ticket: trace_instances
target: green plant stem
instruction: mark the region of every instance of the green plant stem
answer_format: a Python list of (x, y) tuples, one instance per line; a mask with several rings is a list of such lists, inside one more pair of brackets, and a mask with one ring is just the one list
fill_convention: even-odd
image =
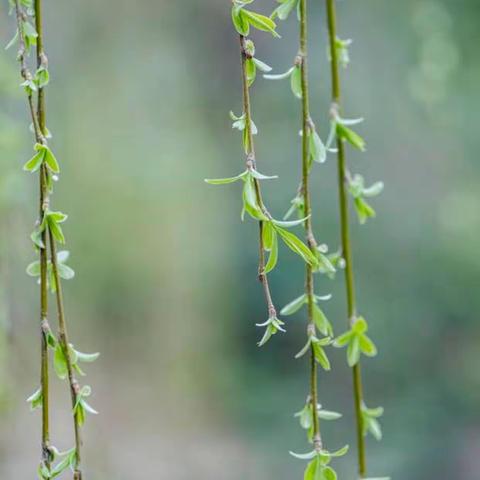
[[(248, 83), (246, 63), (248, 56), (245, 43), (246, 39), (243, 35), (239, 35), (240, 43), (242, 74), (243, 106), (245, 117), (245, 126), (248, 138), (247, 161), (247, 169), (256, 169), (256, 161), (253, 137), (252, 128), (251, 103)], [(265, 249), (263, 239), (263, 221), (259, 221), (259, 256), (258, 277), (263, 287), (265, 297), (269, 314), (269, 317), (276, 317), (276, 310), (273, 303), (271, 292), (267, 276), (265, 272)], [(254, 178), (254, 184), (258, 204), (265, 215), (269, 218), (271, 218), (263, 202), (260, 186), (258, 179)]]
[[(305, 215), (306, 219), (304, 224), (307, 244), (314, 254), (317, 246), (316, 245), (312, 229), (310, 189), (309, 140), (308, 133), (312, 126), (310, 115), (309, 106), (308, 72), (307, 57), (307, 5), (306, 0), (300, 0), (300, 47), (297, 61), (300, 62), (301, 70), (302, 105), (302, 190), (304, 202)], [(310, 400), (312, 405), (313, 425), (313, 441), (316, 450), (320, 450), (322, 445), (317, 407), (318, 401), (317, 372), (317, 365), (314, 352), (313, 344), (311, 344), (310, 359)], [(315, 326), (313, 318), (314, 292), (314, 286), (313, 271), (311, 266), (306, 264), (305, 290), (308, 301), (307, 306), (308, 324), (308, 336), (315, 334)]]
[[(42, 396), (42, 421), (41, 436), (42, 458), (46, 467), (50, 468), (50, 460), (51, 456), (50, 449), (49, 416), (49, 358), (47, 336), (49, 330), (48, 317), (47, 253), (46, 248), (40, 248), (40, 325), (41, 347), (40, 381)], [(15, 9), (19, 41), (18, 59), (21, 67), (21, 75), (24, 80), (30, 80), (32, 75), (28, 68), (26, 61), (26, 48), (23, 27), (23, 21), (25, 14), (21, 8), (19, 0), (15, 0)], [(44, 115), (40, 116), (35, 110), (32, 93), (28, 93), (27, 98), (28, 106), (34, 129), (35, 138), (37, 143), (45, 143), (44, 133)], [(42, 221), (48, 199), (48, 195), (43, 172), (46, 168), (42, 165), (39, 176), (39, 222)], [(38, 33), (37, 44), (37, 61), (40, 65), (40, 52), (43, 52), (43, 46), (42, 30), (37, 27), (41, 20), (41, 7), (39, 1), (35, 1), (35, 19)], [(38, 105), (43, 110), (43, 95), (39, 90)], [(46, 247), (47, 237), (45, 231), (42, 235), (42, 242)]]
[[(345, 147), (343, 141), (337, 138), (338, 181), (339, 195), (342, 251), (345, 262), (345, 280), (348, 318), (351, 327), (354, 323), (357, 315), (352, 253), (351, 248), (348, 205), (347, 178), (347, 172), (345, 154)], [(360, 361), (352, 368), (353, 378), (354, 402), (355, 408), (357, 441), (358, 471), (361, 478), (366, 475), (366, 451), (361, 408), (363, 400), (363, 393)], [(335, 0), (326, 0), (331, 63), (332, 93), (332, 110), (337, 112), (340, 107), (341, 90), (339, 72), (339, 64), (336, 45), (336, 13)]]
[[(15, 10), (18, 33), (19, 47), (17, 57), (20, 64), (20, 74), (24, 80), (30, 80), (33, 78), (31, 73), (28, 68), (26, 61), (26, 48), (24, 32), (22, 21), (26, 17), (20, 5), (19, 0), (15, 0)], [(41, 131), (33, 100), (32, 94), (31, 93), (27, 95), (27, 101), (35, 135), (36, 141), (39, 143), (44, 143), (45, 141), (44, 137)]]
[[(49, 435), (48, 356), (48, 347), (46, 335), (50, 329), (47, 321), (48, 305), (47, 274), (47, 244), (50, 245), (51, 260), (53, 275), (56, 286), (56, 298), (58, 318), (59, 340), (65, 357), (67, 368), (73, 410), (76, 404), (79, 386), (73, 374), (73, 366), (71, 358), (65, 317), (62, 287), (58, 268), (56, 244), (54, 237), (49, 226), (42, 234), (42, 240), (45, 247), (40, 250), (41, 310), (42, 344), (41, 370), (42, 398), (42, 445), (44, 461), (48, 468), (50, 464)], [(37, 111), (35, 107), (32, 94), (27, 95), (29, 110), (37, 143), (46, 144), (46, 132), (45, 95), (42, 87), (38, 92), (38, 98)], [(18, 58), (21, 68), (21, 75), (24, 80), (29, 80), (33, 78), (26, 62), (26, 47), (23, 26), (23, 21), (26, 17), (20, 5), (19, 0), (14, 0), (19, 40), (19, 47)], [(47, 59), (44, 52), (43, 45), (42, 10), (41, 0), (34, 1), (36, 31), (38, 35), (37, 40), (37, 66), (47, 66)], [(40, 182), (40, 222), (48, 208), (49, 201), (48, 194), (48, 172), (46, 167), (43, 163), (39, 172)], [(82, 473), (80, 469), (81, 449), (80, 424), (76, 414), (73, 414), (74, 426), (76, 459), (74, 473), (74, 480), (82, 480)]]
[[(40, 249), (40, 277), (41, 341), (41, 378), (42, 400), (42, 444), (43, 460), (46, 467), (50, 469), (51, 464), (50, 459), (49, 406), (49, 356), (47, 336), (49, 330), (48, 319), (48, 299), (47, 266), (48, 262), (47, 257), (47, 235), (45, 230), (41, 236), (44, 247)], [(44, 59), (42, 17), (42, 5), (41, 0), (35, 0), (34, 3), (36, 31), (38, 35), (36, 48), (37, 54), (37, 68), (43, 65)], [(48, 190), (44, 178), (47, 173), (43, 164), (39, 173), (39, 214), (40, 222), (42, 222), (48, 203)], [(39, 88), (37, 99), (37, 109), (38, 127), (43, 136), (46, 132), (45, 115), (45, 97), (43, 88)]]
[[(58, 327), (59, 331), (58, 338), (66, 360), (68, 379), (70, 387), (72, 407), (72, 412), (76, 404), (79, 391), (79, 386), (73, 374), (73, 366), (71, 358), (66, 321), (65, 316), (62, 286), (58, 268), (56, 243), (50, 228), (49, 231), (50, 257), (52, 267), (53, 276), (56, 284), (56, 296), (58, 319)], [(82, 475), (80, 467), (81, 457), (81, 446), (80, 425), (76, 414), (73, 414), (75, 439), (76, 459), (74, 475), (74, 480), (82, 480)]]

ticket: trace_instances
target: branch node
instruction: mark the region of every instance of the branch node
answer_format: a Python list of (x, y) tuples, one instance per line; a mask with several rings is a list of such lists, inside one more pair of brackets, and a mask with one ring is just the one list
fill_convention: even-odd
[(309, 323), (307, 327), (307, 333), (308, 337), (310, 337), (315, 336), (316, 332), (316, 329), (314, 323)]
[(314, 445), (314, 449), (317, 453), (321, 453), (323, 447), (321, 438), (319, 433), (317, 433), (314, 438), (313, 441)]

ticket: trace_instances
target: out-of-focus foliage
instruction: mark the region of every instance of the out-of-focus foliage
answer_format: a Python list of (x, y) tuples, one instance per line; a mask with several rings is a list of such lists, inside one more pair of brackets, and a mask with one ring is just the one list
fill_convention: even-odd
[[(62, 161), (62, 180), (57, 191), (58, 201), (74, 221), (65, 227), (77, 280), (64, 288), (75, 345), (103, 351), (91, 381), (96, 387), (92, 400), (100, 412), (96, 425), (87, 423), (89, 479), (128, 480), (168, 475), (174, 479), (201, 478), (301, 478), (301, 464), (284, 454), (301, 446), (304, 440), (293, 416), (307, 380), (305, 364), (291, 360), (304, 335), (301, 313), (287, 318), (288, 333), (258, 352), (256, 323), (263, 321), (263, 298), (254, 277), (257, 251), (243, 247), (257, 230), (253, 223), (243, 225), (231, 212), (241, 208), (235, 189), (219, 193), (203, 183), (203, 178), (242, 170), (243, 154), (227, 113), (241, 110), (237, 39), (230, 29), (230, 6), (219, 0), (64, 2), (50, 0), (45, 8), (46, 40), (52, 63), (52, 80), (48, 94), (49, 126), (56, 136), (51, 142)], [(476, 0), (408, 0), (401, 2), (344, 0), (339, 3), (340, 35), (351, 36), (349, 71), (343, 89), (351, 116), (361, 112), (367, 120), (357, 129), (367, 142), (367, 154), (351, 154), (368, 180), (385, 179), (385, 188), (368, 229), (353, 228), (359, 301), (379, 351), (376, 362), (366, 361), (367, 405), (384, 404), (383, 443), (368, 438), (372, 472), (389, 472), (393, 478), (478, 480), (480, 377), (477, 366), (480, 350), (478, 238), (480, 234), (478, 136), (480, 61), (478, 54), (480, 12)], [(31, 153), (28, 120), (13, 51), (0, 51), (0, 240), (1, 384), (0, 478), (29, 478), (37, 463), (38, 420), (24, 402), (39, 372), (37, 349), (37, 288), (24, 269), (33, 256), (28, 237), (37, 184), (20, 173)], [(261, 132), (256, 146), (260, 171), (280, 173), (275, 185), (264, 184), (273, 215), (283, 215), (301, 173), (292, 179), (292, 165), (299, 165), (298, 104), (283, 82), (267, 82), (258, 77), (253, 88), (255, 122)], [(342, 419), (322, 426), (334, 448), (353, 442), (351, 380), (341, 349), (329, 355), (336, 375), (324, 373), (319, 377), (323, 408), (343, 413)], [(328, 131), (329, 84), (323, 2), (311, 2), (310, 30), (312, 117), (323, 139)], [(330, 157), (324, 169), (313, 173), (315, 222), (330, 246), (338, 244), (335, 165)], [(302, 264), (285, 249), (285, 271), (295, 276), (273, 272), (272, 281), (280, 305), (290, 302), (292, 290), (302, 291)], [(277, 71), (288, 69), (297, 51), (284, 51), (270, 35), (255, 35), (256, 53)], [(318, 280), (320, 290), (333, 287), (333, 298), (325, 308), (337, 334), (346, 328), (341, 274), (334, 282)], [(69, 410), (56, 414), (52, 434), (58, 447), (69, 446)], [(340, 478), (353, 478), (353, 449), (337, 463)], [(14, 27), (2, 4), (0, 38), (5, 45)], [(279, 30), (285, 45), (294, 45), (298, 27), (291, 21)], [(256, 0), (256, 10), (267, 14), (276, 6), (274, 1)], [(53, 384), (59, 407), (67, 404), (63, 385)]]

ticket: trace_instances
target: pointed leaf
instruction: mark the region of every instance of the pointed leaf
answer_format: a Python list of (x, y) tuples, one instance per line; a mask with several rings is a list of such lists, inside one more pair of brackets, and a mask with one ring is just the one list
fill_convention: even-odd
[(291, 89), (293, 93), (297, 98), (301, 99), (302, 97), (302, 84), (301, 67), (299, 66), (295, 66), (292, 73), (290, 78), (291, 80)]
[(297, 298), (285, 306), (284, 306), (280, 312), (281, 315), (286, 316), (290, 315), (297, 312), (303, 305), (307, 303), (307, 294), (303, 294)]
[(349, 366), (351, 367), (355, 366), (358, 362), (360, 358), (360, 348), (358, 336), (354, 335), (351, 339), (348, 345), (347, 350), (347, 361)]

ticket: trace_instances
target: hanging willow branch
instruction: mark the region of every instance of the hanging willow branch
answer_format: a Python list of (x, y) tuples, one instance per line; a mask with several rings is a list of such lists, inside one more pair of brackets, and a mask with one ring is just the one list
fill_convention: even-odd
[(324, 448), (320, 428), (320, 419), (333, 420), (341, 417), (339, 413), (322, 410), (318, 400), (318, 379), (317, 364), (330, 371), (330, 363), (323, 348), (332, 343), (333, 329), (327, 318), (318, 305), (319, 300), (328, 300), (331, 295), (319, 296), (315, 294), (314, 281), (314, 272), (320, 272), (332, 275), (336, 272), (334, 264), (339, 264), (339, 255), (327, 256), (325, 245), (319, 246), (313, 232), (310, 181), (310, 173), (314, 162), (323, 163), (326, 158), (326, 149), (317, 132), (310, 114), (308, 77), (307, 34), (307, 0), (282, 0), (280, 5), (272, 14), (273, 18), (286, 19), (293, 10), (297, 9), (300, 24), (299, 33), (299, 50), (293, 65), (285, 74), (264, 76), (273, 80), (288, 78), (294, 95), (301, 100), (302, 138), (302, 151), (301, 160), (302, 180), (287, 216), (291, 215), (296, 210), (299, 217), (303, 217), (306, 241), (311, 252), (317, 259), (317, 266), (306, 264), (305, 285), (305, 293), (282, 309), (281, 313), (285, 315), (293, 314), (306, 304), (307, 310), (307, 342), (296, 358), (309, 352), (310, 390), (305, 407), (295, 415), (299, 417), (301, 426), (306, 429), (308, 439), (313, 445), (313, 450), (305, 454), (292, 453), (295, 457), (309, 461), (304, 474), (304, 480), (336, 480), (336, 473), (329, 464), (332, 458), (344, 455), (348, 450), (348, 445), (335, 452), (330, 452)]
[[(8, 47), (12, 46), (17, 41), (19, 45), (18, 56), (23, 83), (21, 84), (26, 93), (36, 143), (34, 149), (36, 153), (24, 166), (24, 170), (31, 173), (38, 172), (40, 189), (39, 198), (39, 218), (31, 237), (35, 247), (39, 252), (39, 260), (30, 264), (27, 269), (27, 273), (32, 276), (39, 276), (40, 290), (40, 312), (42, 337), (41, 354), (41, 376), (40, 387), (28, 400), (33, 409), (42, 407), (42, 457), (38, 470), (39, 478), (46, 480), (57, 476), (70, 467), (73, 473), (74, 480), (82, 480), (80, 427), (84, 422), (86, 412), (97, 413), (84, 399), (91, 394), (91, 389), (88, 385), (80, 387), (74, 376), (74, 371), (83, 374), (78, 364), (79, 361), (91, 362), (97, 358), (99, 354), (86, 354), (76, 351), (68, 340), (62, 292), (61, 278), (68, 279), (74, 276), (73, 270), (65, 264), (69, 253), (65, 251), (57, 252), (56, 243), (66, 243), (61, 224), (68, 218), (64, 213), (50, 210), (50, 196), (53, 191), (53, 183), (60, 171), (58, 162), (47, 141), (51, 136), (46, 126), (45, 97), (44, 89), (49, 83), (48, 64), (43, 45), (42, 6), (41, 0), (11, 0), (11, 6), (16, 15), (17, 31)], [(72, 414), (75, 436), (75, 446), (62, 454), (50, 444), (49, 431), (49, 347), (54, 350), (54, 366), (58, 377), (62, 380), (68, 378), (72, 404)], [(53, 335), (48, 322), (48, 288), (55, 293), (58, 313), (58, 339)], [(27, 59), (32, 47), (36, 47), (36, 70), (34, 76), (29, 69)], [(34, 17), (35, 27), (31, 23), (30, 17)], [(50, 248), (50, 260), (47, 252), (48, 244)], [(33, 99), (36, 92), (36, 105)]]
[[(265, 332), (258, 345), (262, 346), (275, 334), (279, 331), (283, 331), (284, 322), (277, 318), (277, 312), (273, 302), (267, 274), (275, 268), (278, 258), (278, 237), (307, 263), (314, 266), (319, 262), (307, 246), (293, 234), (285, 229), (302, 224), (304, 219), (288, 222), (275, 220), (267, 209), (262, 198), (260, 181), (278, 178), (274, 176), (268, 176), (258, 173), (253, 136), (257, 134), (257, 128), (252, 119), (251, 109), (250, 88), (255, 81), (257, 69), (265, 72), (272, 70), (269, 66), (255, 57), (255, 47), (253, 41), (247, 38), (252, 28), (271, 33), (275, 37), (279, 36), (276, 31), (276, 24), (270, 18), (245, 8), (246, 4), (251, 4), (254, 0), (234, 0), (232, 8), (232, 20), (240, 40), (243, 107), (242, 115), (237, 116), (231, 112), (231, 117), (234, 122), (233, 127), (243, 132), (243, 145), (246, 157), (246, 170), (237, 176), (219, 179), (205, 179), (207, 183), (217, 185), (233, 183), (240, 180), (244, 182), (242, 197), (243, 201), (242, 220), (246, 212), (251, 217), (259, 222), (259, 256), (258, 277), (262, 284), (267, 304), (268, 318), (266, 322), (256, 325), (265, 328)], [(270, 254), (266, 262), (266, 254)]]
[(338, 38), (336, 32), (336, 13), (335, 0), (326, 0), (332, 85), (331, 132), (328, 144), (336, 138), (338, 169), (338, 179), (342, 251), (345, 262), (345, 279), (347, 308), (350, 330), (335, 340), (335, 346), (342, 347), (347, 345), (347, 361), (352, 369), (357, 438), (358, 472), (361, 479), (365, 479), (367, 473), (365, 435), (370, 431), (379, 441), (382, 435), (380, 425), (377, 419), (383, 412), (382, 407), (371, 409), (367, 407), (364, 401), (360, 360), (360, 355), (375, 356), (378, 350), (366, 334), (368, 328), (367, 321), (357, 313), (348, 206), (348, 193), (352, 196), (360, 223), (364, 223), (370, 217), (375, 217), (375, 212), (364, 198), (379, 194), (383, 188), (383, 184), (379, 182), (365, 189), (363, 177), (359, 175), (352, 176), (346, 166), (345, 142), (362, 151), (365, 149), (365, 142), (356, 132), (348, 127), (362, 120), (346, 120), (340, 116), (340, 104), (341, 96), (339, 68), (341, 64), (346, 67), (349, 60), (348, 47), (352, 41)]
[[(35, 137), (38, 145), (45, 145), (44, 102), (43, 90), (44, 82), (36, 81), (29, 70), (26, 59), (31, 44), (37, 44), (37, 71), (42, 66), (43, 45), (41, 36), (37, 32), (41, 30), (38, 26), (36, 31), (29, 22), (27, 14), (21, 7), (17, 0), (13, 6), (15, 11), (17, 26), (17, 32), (16, 37), (19, 43), (18, 58), (20, 65), (20, 70), (27, 97), (28, 104), (32, 120)], [(41, 444), (42, 456), (41, 465), (49, 470), (54, 454), (50, 447), (49, 420), (49, 371), (48, 364), (49, 360), (48, 341), (51, 332), (48, 321), (47, 253), (45, 247), (39, 249), (40, 303), (41, 362), (40, 375), (40, 388), (28, 399), (31, 403), (32, 407), (41, 406), (42, 410), (42, 430)], [(39, 222), (43, 221), (45, 206), (48, 202), (48, 194), (43, 178), (43, 171), (46, 166), (42, 165), (39, 175)], [(38, 116), (35, 110), (33, 92), (38, 89)], [(35, 18), (41, 20), (40, 6), (36, 5)], [(45, 246), (46, 233), (42, 233), (41, 241)]]

